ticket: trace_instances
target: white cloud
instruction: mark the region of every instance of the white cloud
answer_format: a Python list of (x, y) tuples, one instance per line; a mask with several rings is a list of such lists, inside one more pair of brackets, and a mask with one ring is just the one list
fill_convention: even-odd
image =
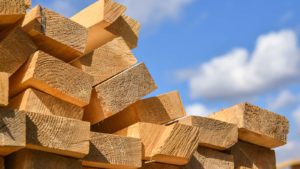
[(292, 114), (294, 118), (294, 119), (296, 122), (296, 123), (300, 129), (300, 105)]
[(282, 90), (275, 99), (269, 102), (268, 107), (271, 111), (272, 110), (276, 111), (281, 109), (283, 108), (286, 108), (292, 105), (295, 105), (298, 101), (299, 97), (296, 95), (287, 90)]
[(291, 30), (284, 30), (277, 32), (273, 32), (259, 37), (256, 43), (255, 50), (251, 53), (243, 48), (238, 48), (233, 50), (226, 54), (216, 57), (210, 61), (199, 66), (199, 68), (194, 70), (194, 73), (189, 73), (185, 80), (187, 80), (189, 84), (191, 97), (196, 98), (200, 97), (208, 99), (225, 99), (240, 98), (253, 95), (276, 88), (278, 88), (299, 80), (300, 76), (300, 50), (298, 47), (297, 36), (295, 32)]
[(300, 142), (295, 140), (291, 140), (284, 146), (280, 147), (276, 149), (276, 158), (278, 163), (281, 163), (288, 160), (299, 159), (300, 157), (300, 153), (299, 155), (300, 149)]
[(76, 10), (75, 5), (76, 3), (70, 0), (56, 0), (51, 3), (53, 4), (50, 4), (50, 8), (54, 10), (54, 11), (59, 13), (65, 16), (70, 16), (74, 13), (75, 13)]
[(182, 11), (182, 10), (186, 5), (190, 4), (193, 0), (116, 0), (119, 2), (127, 6), (127, 14), (132, 17), (136, 19), (143, 24), (156, 24), (166, 19), (173, 18), (173, 19), (178, 17)]
[(204, 105), (199, 103), (195, 103), (195, 104), (188, 105), (186, 108), (187, 114), (190, 115), (200, 116), (204, 116), (204, 117), (209, 115), (209, 114), (213, 113), (213, 110), (212, 110), (208, 108)]

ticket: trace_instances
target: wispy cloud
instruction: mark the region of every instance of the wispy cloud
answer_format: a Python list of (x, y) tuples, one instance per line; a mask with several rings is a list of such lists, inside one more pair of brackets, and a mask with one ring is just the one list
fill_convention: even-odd
[(207, 107), (203, 104), (197, 103), (193, 103), (195, 104), (188, 105), (186, 108), (187, 113), (190, 115), (200, 116), (204, 116), (204, 117), (209, 115), (210, 114), (214, 112), (215, 111)]
[(293, 11), (289, 11), (285, 13), (279, 18), (279, 22), (282, 23), (286, 23), (290, 21), (294, 18), (294, 12)]
[(288, 90), (284, 90), (280, 92), (277, 97), (270, 101), (269, 100), (268, 107), (269, 109), (275, 111), (277, 111), (297, 104), (300, 98), (298, 95), (293, 93)]
[(268, 34), (260, 36), (257, 41), (255, 49), (251, 54), (246, 48), (240, 48), (234, 49), (226, 54), (215, 57), (210, 61), (199, 66), (199, 68), (193, 70), (189, 69), (185, 72), (179, 71), (179, 78), (186, 80), (189, 84), (191, 98), (197, 98), (199, 97), (209, 99), (228, 99), (241, 98), (246, 96), (250, 96), (276, 88), (282, 87), (294, 82), (299, 81), (300, 75), (300, 50), (298, 46), (297, 37), (296, 33), (291, 30), (283, 30), (278, 32), (272, 32)]
[(277, 162), (279, 163), (283, 162), (287, 160), (298, 159), (300, 158), (300, 153), (299, 155), (300, 149), (300, 142), (295, 140), (291, 140), (284, 146), (280, 147), (276, 149)]

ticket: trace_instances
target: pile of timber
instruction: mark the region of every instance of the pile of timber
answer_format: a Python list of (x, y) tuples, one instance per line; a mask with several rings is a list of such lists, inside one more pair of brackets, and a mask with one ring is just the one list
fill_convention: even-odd
[(0, 6), (0, 146), (0, 169), (94, 169), (98, 168), (131, 169), (137, 168), (150, 169), (274, 169), (276, 162), (274, 148), (286, 144), (289, 125), (285, 117), (247, 103), (243, 103), (215, 113), (208, 117), (187, 116), (178, 92), (175, 91), (148, 98), (144, 97), (158, 88), (144, 63), (138, 62), (131, 50), (137, 46), (140, 24), (130, 17), (124, 14), (126, 7), (111, 0), (98, 0), (69, 19), (49, 9), (39, 5), (29, 10), (30, 0), (0, 0)]

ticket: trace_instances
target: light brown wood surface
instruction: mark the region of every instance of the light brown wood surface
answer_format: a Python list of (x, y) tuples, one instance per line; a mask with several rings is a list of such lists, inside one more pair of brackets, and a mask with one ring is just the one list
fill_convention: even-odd
[(9, 107), (10, 107), (23, 111), (38, 113), (50, 115), (53, 115), (82, 120), (84, 109), (75, 105), (69, 103), (59, 99), (50, 95), (34, 89), (30, 88), (28, 89), (27, 89), (23, 92), (10, 100), (10, 102)]
[(143, 123), (139, 122), (120, 131), (116, 132), (116, 134), (124, 136), (132, 137), (141, 139), (144, 147), (143, 154), (143, 159), (146, 160), (177, 165), (184, 165), (188, 163), (194, 152), (198, 146), (200, 133), (198, 128), (190, 126), (179, 124), (175, 124), (168, 126), (159, 125), (155, 124), (147, 123)]
[(16, 23), (17, 21), (21, 19), (25, 16), (26, 10), (31, 5), (31, 1), (27, 0), (1, 0), (0, 5), (0, 27), (3, 25), (7, 25)]
[(90, 122), (94, 124), (107, 118), (123, 110), (130, 105), (134, 103), (157, 88), (155, 83), (143, 62), (130, 68), (126, 70), (106, 81), (96, 86), (94, 91), (93, 91), (90, 104), (87, 107), (83, 119)]
[(83, 26), (48, 9), (42, 7), (38, 5), (31, 10), (26, 16), (22, 24), (23, 29), (29, 34), (40, 49), (46, 52), (67, 62), (71, 61), (83, 55), (86, 47), (86, 43), (88, 35), (88, 30)]
[(36, 150), (53, 153), (76, 158), (82, 158), (87, 155), (89, 151), (90, 129), (90, 124), (87, 122), (57, 116), (47, 115), (36, 113), (32, 113), (26, 112), (26, 148)]
[(274, 148), (286, 144), (287, 140), (287, 136), (289, 129), (289, 123), (287, 119), (282, 116), (255, 106), (248, 103), (243, 103), (234, 106), (230, 108), (225, 109), (210, 116), (211, 118), (235, 124), (239, 127), (239, 139), (251, 143), (269, 148)]
[(92, 130), (100, 132), (109, 133), (113, 133), (117, 131), (127, 127), (138, 122), (145, 122), (157, 124), (161, 124), (166, 123), (185, 116), (186, 114), (185, 110), (178, 92), (176, 90), (171, 92), (167, 93), (154, 97), (144, 99), (140, 100), (126, 108), (126, 109), (98, 123), (92, 126)]
[(21, 30), (23, 29), (17, 28), (12, 29), (14, 30), (9, 31), (8, 35), (3, 39), (1, 40), (0, 45), (0, 72), (5, 72), (9, 74), (9, 76), (10, 76), (18, 70), (26, 61), (37, 49), (37, 48), (30, 38), (26, 35), (27, 34)]
[(252, 144), (240, 141), (240, 142), (235, 145), (231, 150), (231, 152), (234, 157), (235, 169), (276, 169), (276, 166), (275, 151), (262, 147)]
[(25, 113), (14, 110), (0, 107), (0, 124), (1, 128), (0, 133), (0, 156), (5, 156), (21, 149), (25, 147), (26, 143), (26, 118)]
[(67, 102), (71, 103), (78, 106), (83, 107), (89, 103), (92, 89), (93, 81), (93, 77), (70, 65), (46, 53), (41, 51), (37, 51), (27, 62), (15, 75), (10, 78), (10, 96), (12, 97), (26, 89), (31, 87), (47, 93)]
[(117, 36), (104, 29), (107, 27), (117, 20), (125, 11), (126, 9), (127, 8), (111, 0), (99, 0), (97, 1), (86, 8), (82, 10), (70, 18), (72, 20), (82, 25), (86, 28), (88, 29), (88, 37), (86, 49), (84, 53), (86, 54), (92, 52), (93, 50), (98, 48), (104, 44), (114, 39)]
[(76, 159), (61, 156), (49, 153), (44, 152), (25, 149), (20, 151), (19, 151), (12, 154), (7, 157), (6, 158), (6, 169), (58, 169), (82, 169), (82, 167), (80, 161)]
[(9, 102), (9, 74), (4, 72), (0, 72), (0, 106), (7, 106)]
[(99, 84), (117, 74), (127, 69), (137, 63), (137, 60), (133, 54), (130, 49), (122, 38), (117, 38), (112, 41), (102, 46), (91, 53), (84, 56), (78, 60), (73, 62), (72, 64), (87, 73), (94, 77), (94, 86)]
[(145, 161), (147, 162), (144, 162), (142, 168), (140, 169), (181, 169), (182, 167), (180, 166), (167, 164), (163, 163), (158, 163), (149, 161)]
[(223, 150), (227, 149), (231, 147), (238, 142), (238, 130), (237, 125), (230, 123), (224, 122), (217, 120), (212, 119), (205, 117), (193, 116), (189, 116), (177, 121), (181, 124), (183, 124), (198, 127), (200, 131), (201, 134), (199, 144), (202, 146), (219, 150)]
[(92, 132), (91, 135), (90, 149), (89, 153), (82, 161), (83, 166), (91, 167), (106, 168), (118, 168), (127, 169), (137, 168), (141, 167), (142, 155), (142, 144), (140, 140), (135, 138), (123, 137), (115, 135), (99, 133)]

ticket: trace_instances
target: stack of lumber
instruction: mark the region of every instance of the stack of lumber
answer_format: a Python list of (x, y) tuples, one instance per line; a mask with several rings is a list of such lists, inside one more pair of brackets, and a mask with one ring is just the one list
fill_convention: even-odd
[(0, 169), (110, 169), (132, 169), (137, 168), (154, 169), (275, 169), (275, 153), (273, 148), (286, 144), (289, 125), (285, 117), (247, 103), (240, 104), (213, 114), (209, 117), (187, 116), (178, 91), (173, 91), (152, 97), (144, 98), (157, 88), (145, 64), (138, 61), (131, 50), (137, 46), (140, 24), (130, 17), (124, 14), (126, 7), (111, 0), (99, 0), (71, 17), (67, 18), (49, 9), (39, 5), (29, 10), (30, 0), (0, 0), (0, 7), (0, 129)]

